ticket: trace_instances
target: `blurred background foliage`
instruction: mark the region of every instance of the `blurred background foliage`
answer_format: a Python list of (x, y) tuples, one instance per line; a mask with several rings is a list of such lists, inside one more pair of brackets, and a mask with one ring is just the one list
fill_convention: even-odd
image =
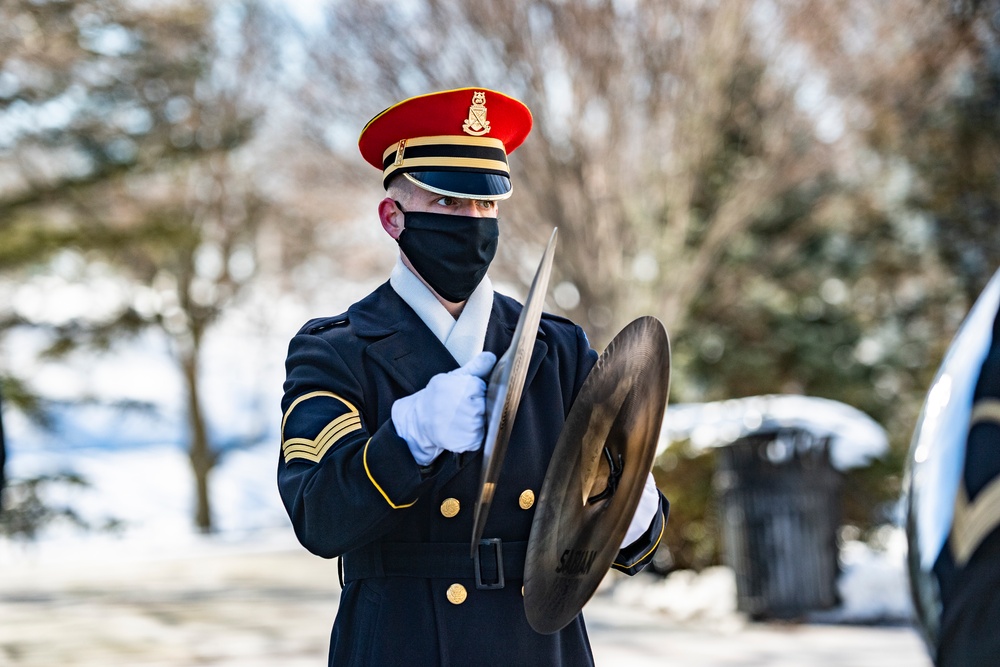
[[(202, 369), (204, 336), (235, 308), (256, 313), (262, 326), (295, 328), (269, 314), (283, 302), (316, 303), (339, 285), (376, 280), (387, 273), (393, 251), (373, 223), (380, 181), (356, 152), (356, 135), (371, 116), (401, 98), (439, 88), (479, 85), (515, 94), (534, 110), (535, 132), (512, 159), (516, 195), (503, 206), (504, 242), (493, 271), (499, 283), (521, 289), (553, 225), (561, 231), (549, 308), (581, 322), (599, 349), (633, 317), (652, 313), (665, 323), (673, 341), (672, 401), (695, 402), (771, 393), (798, 393), (843, 401), (868, 413), (888, 429), (892, 450), (886, 459), (848, 476), (844, 521), (862, 533), (892, 518), (905, 452), (924, 394), (961, 319), (1000, 262), (997, 214), (1000, 203), (1000, 3), (995, 1), (643, 0), (463, 0), (266, 2), (262, 0), (144, 2), (137, 0), (10, 0), (0, 5), (0, 378), (6, 407), (44, 423), (49, 396), (34, 386), (30, 365), (11, 357), (10, 337), (30, 330), (40, 337), (39, 358), (65, 359), (154, 332), (168, 341), (183, 391), (200, 530), (213, 530), (208, 479), (223, 450), (205, 428)], [(712, 456), (679, 443), (658, 462), (656, 476), (673, 502), (669, 541), (673, 567), (704, 567), (719, 560), (711, 487)]]

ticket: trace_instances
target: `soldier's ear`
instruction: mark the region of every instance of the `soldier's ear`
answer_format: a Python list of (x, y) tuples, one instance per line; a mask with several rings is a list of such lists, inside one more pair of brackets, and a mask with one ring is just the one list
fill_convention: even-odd
[(391, 197), (385, 197), (379, 204), (378, 210), (380, 221), (384, 230), (395, 240), (397, 241), (404, 227), (404, 215), (395, 202)]

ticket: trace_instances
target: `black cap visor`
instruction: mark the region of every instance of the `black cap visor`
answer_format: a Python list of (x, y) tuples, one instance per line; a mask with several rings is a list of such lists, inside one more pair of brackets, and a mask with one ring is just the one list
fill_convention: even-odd
[(493, 173), (466, 171), (417, 171), (405, 173), (406, 177), (423, 189), (443, 195), (469, 199), (498, 200), (505, 199), (510, 196), (512, 188), (510, 180), (507, 176)]

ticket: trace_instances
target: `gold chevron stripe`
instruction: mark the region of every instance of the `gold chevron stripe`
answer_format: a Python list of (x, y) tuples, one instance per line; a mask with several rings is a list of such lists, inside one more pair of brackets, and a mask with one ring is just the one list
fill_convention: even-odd
[(964, 566), (984, 539), (1000, 524), (1000, 479), (995, 479), (977, 495), (975, 502), (970, 503), (963, 483), (956, 494), (955, 508), (951, 534), (951, 549), (956, 562), (959, 566)]
[(363, 462), (366, 473), (371, 482), (386, 501), (392, 509), (401, 509), (409, 507), (415, 504), (416, 500), (408, 504), (400, 505), (395, 504), (388, 496), (379, 484), (375, 480), (368, 465), (367, 458), (367, 452), (371, 439), (371, 437), (366, 443), (363, 452)]
[(347, 435), (362, 429), (360, 419), (349, 415), (345, 415), (330, 423), (315, 439), (295, 438), (290, 438), (283, 443), (283, 451), (287, 462), (295, 458), (303, 458), (317, 463), (333, 445)]
[[(315, 391), (304, 395), (298, 398), (290, 405), (283, 418), (281, 427), (282, 439), (282, 450), (286, 463), (297, 458), (318, 462), (332, 446), (346, 435), (362, 429), (359, 412), (352, 404), (334, 393), (322, 391)], [(314, 439), (301, 438), (284, 439), (284, 430), (288, 419), (294, 409), (301, 403), (309, 399), (318, 397), (327, 397), (336, 399), (342, 403), (348, 408), (349, 412), (338, 417), (326, 425)]]
[(297, 438), (291, 438), (285, 441), (283, 448), (287, 450), (293, 450), (315, 452), (326, 449), (331, 444), (344, 436), (361, 428), (360, 419), (349, 415), (345, 415), (330, 423), (315, 439)]
[(970, 429), (978, 423), (987, 422), (992, 422), (1000, 424), (1000, 400), (991, 398), (989, 399), (981, 399), (974, 404), (970, 417)]

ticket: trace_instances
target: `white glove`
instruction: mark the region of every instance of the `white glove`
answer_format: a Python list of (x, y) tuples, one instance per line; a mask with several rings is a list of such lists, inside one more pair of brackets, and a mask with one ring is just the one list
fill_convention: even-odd
[(654, 519), (659, 508), (659, 494), (651, 471), (646, 480), (639, 503), (632, 519), (620, 548), (624, 548), (634, 542), (648, 530)]
[(425, 388), (409, 396), (396, 400), (391, 409), (391, 417), (397, 432), (406, 442), (416, 462), (421, 465), (428, 465), (444, 451), (458, 452), (475, 451), (481, 447), (485, 436), (485, 414), (486, 378), (496, 362), (496, 356), (490, 352), (482, 352), (460, 368), (433, 376)]

